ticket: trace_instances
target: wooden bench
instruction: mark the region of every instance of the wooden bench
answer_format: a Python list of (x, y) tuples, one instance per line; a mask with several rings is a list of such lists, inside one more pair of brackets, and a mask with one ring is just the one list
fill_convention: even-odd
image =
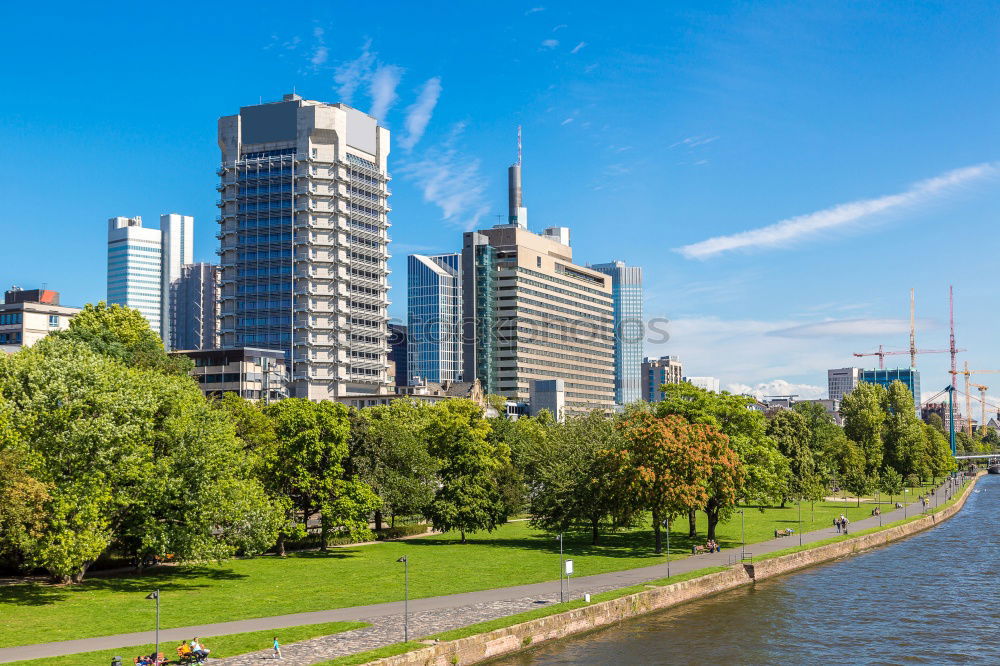
[(789, 536), (793, 534), (793, 530), (789, 528), (785, 528), (787, 529), (777, 530), (777, 528), (774, 532), (774, 537), (782, 537)]
[(700, 554), (706, 552), (706, 550), (704, 546), (700, 545), (696, 545), (692, 547), (692, 554)]

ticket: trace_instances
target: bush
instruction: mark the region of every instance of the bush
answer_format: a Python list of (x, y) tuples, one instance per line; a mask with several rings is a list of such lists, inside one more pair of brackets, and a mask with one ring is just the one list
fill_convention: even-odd
[(423, 534), (427, 532), (428, 526), (429, 525), (421, 523), (384, 528), (376, 533), (377, 540), (387, 540), (396, 539), (408, 536)]

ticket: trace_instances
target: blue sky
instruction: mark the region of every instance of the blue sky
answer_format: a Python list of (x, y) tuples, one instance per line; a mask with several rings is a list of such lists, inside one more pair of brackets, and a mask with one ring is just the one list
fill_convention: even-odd
[[(854, 364), (853, 351), (907, 346), (908, 289), (916, 288), (920, 347), (947, 347), (947, 285), (955, 284), (958, 342), (972, 368), (1000, 368), (995, 341), (996, 220), (1000, 211), (1000, 87), (1000, 11), (994, 2), (858, 2), (550, 3), (380, 3), (375, 13), (362, 3), (239, 4), (47, 4), (43, 14), (24, 2), (7, 8), (0, 105), (0, 231), (0, 284), (59, 289), (65, 303), (80, 304), (105, 297), (105, 219), (115, 215), (139, 215), (154, 223), (164, 211), (196, 216), (196, 258), (215, 259), (216, 118), (293, 90), (311, 99), (347, 103), (378, 114), (393, 132), (392, 314), (405, 313), (405, 258), (408, 253), (456, 250), (464, 229), (492, 224), (505, 207), (505, 169), (515, 156), (515, 127), (524, 125), (524, 194), (532, 228), (569, 225), (579, 263), (621, 259), (645, 267), (648, 316), (668, 319), (669, 342), (649, 345), (649, 354), (679, 354), (689, 375), (717, 375), (725, 385), (812, 396), (825, 393), (825, 369)], [(947, 354), (920, 356), (925, 398), (947, 384)]]

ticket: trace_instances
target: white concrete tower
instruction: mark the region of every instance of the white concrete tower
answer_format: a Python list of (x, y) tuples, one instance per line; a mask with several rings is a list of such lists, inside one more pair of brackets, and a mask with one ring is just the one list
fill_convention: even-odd
[(389, 132), (371, 116), (345, 105), (305, 100), (292, 93), (279, 102), (242, 107), (237, 115), (220, 117), (218, 137), (222, 156), (219, 190), (221, 255), (220, 342), (223, 347), (252, 346), (284, 350), (290, 361), (291, 396), (320, 400), (388, 390), (387, 338), (388, 180)]

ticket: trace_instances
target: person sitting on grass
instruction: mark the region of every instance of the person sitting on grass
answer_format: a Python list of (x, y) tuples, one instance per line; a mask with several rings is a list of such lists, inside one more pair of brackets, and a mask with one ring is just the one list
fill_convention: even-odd
[(153, 662), (149, 658), (147, 655), (141, 655), (136, 658), (135, 663), (138, 666), (151, 666)]

